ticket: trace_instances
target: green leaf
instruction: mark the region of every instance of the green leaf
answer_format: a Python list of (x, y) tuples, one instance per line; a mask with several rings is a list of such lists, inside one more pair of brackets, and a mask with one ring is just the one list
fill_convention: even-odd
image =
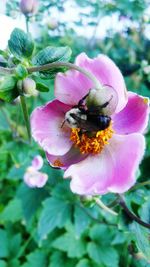
[(68, 259), (65, 253), (59, 252), (61, 251), (57, 251), (53, 253), (51, 257), (49, 266), (47, 267), (57, 267), (55, 266), (64, 267), (74, 267), (75, 265), (75, 260), (73, 259)]
[[(48, 47), (47, 47), (42, 50), (36, 55), (35, 56), (32, 61), (34, 65), (44, 65), (49, 63), (60, 62), (68, 62), (70, 58), (72, 52), (70, 48), (68, 46), (64, 47), (54, 47), (50, 46)], [(53, 78), (56, 73), (64, 70), (64, 67), (56, 67), (58, 68), (54, 68), (44, 71), (39, 72), (45, 77), (49, 78)]]
[[(109, 226), (96, 224), (90, 229), (90, 231), (89, 235), (91, 239), (97, 243), (99, 243), (103, 245), (109, 245), (112, 240), (114, 233), (111, 228), (107, 227)], [(109, 230), (109, 234), (108, 236), (108, 232)]]
[(38, 232), (41, 239), (42, 239), (56, 227), (62, 227), (67, 223), (65, 222), (70, 221), (71, 213), (71, 205), (66, 201), (62, 201), (61, 199), (53, 198), (55, 197), (50, 197), (44, 201), (43, 206), (44, 206), (39, 220), (38, 228)]
[(36, 89), (41, 92), (48, 92), (49, 91), (49, 87), (42, 83), (38, 83), (40, 82), (36, 83)]
[(86, 230), (89, 225), (91, 221), (90, 217), (86, 214), (86, 208), (84, 212), (84, 210), (85, 209), (78, 206), (75, 206), (74, 216), (75, 230), (77, 235), (79, 236)]
[(45, 189), (32, 189), (27, 187), (26, 185), (22, 184), (19, 189), (17, 193), (17, 197), (21, 200), (23, 210), (23, 214), (27, 222), (31, 220), (34, 215), (35, 215), (37, 210), (40, 206), (42, 202), (45, 198), (47, 195), (47, 191), (46, 193)]
[(140, 215), (142, 219), (143, 220), (148, 223), (150, 223), (150, 196), (147, 200), (142, 206), (140, 210)]
[(42, 65), (55, 62), (59, 62), (63, 61), (64, 62), (68, 62), (70, 58), (71, 54), (71, 50), (68, 46), (64, 47), (57, 47), (49, 46), (41, 50), (37, 55), (36, 54), (32, 60), (33, 64), (36, 65)]
[(33, 52), (34, 48), (34, 44), (30, 35), (25, 33), (25, 32), (18, 28), (15, 28), (11, 34), (10, 38), (8, 42), (8, 45), (11, 52), (15, 57), (19, 59), (26, 58), (30, 58)]
[[(136, 244), (139, 250), (143, 253), (147, 260), (150, 260), (150, 234), (149, 230), (143, 227), (135, 222), (131, 225), (131, 231), (134, 232), (136, 240)], [(146, 202), (141, 206), (140, 211), (140, 216), (142, 220), (148, 223), (150, 223), (150, 197), (148, 197)]]
[(9, 242), (6, 231), (2, 229), (0, 229), (0, 258), (4, 258), (8, 256), (8, 246)]
[(91, 267), (91, 264), (89, 260), (87, 259), (81, 259), (75, 267)]
[(37, 250), (31, 253), (27, 256), (27, 262), (21, 266), (24, 267), (47, 267), (46, 254), (39, 250)]
[(21, 201), (18, 199), (14, 199), (12, 200), (11, 200), (0, 215), (0, 221), (4, 222), (8, 221), (12, 222), (16, 222), (20, 220), (22, 217), (22, 212)]
[(63, 235), (57, 238), (52, 244), (53, 247), (62, 251), (66, 252), (68, 256), (68, 257), (73, 258), (75, 257), (78, 258), (82, 257), (86, 252), (86, 245), (85, 241), (78, 237), (73, 234), (75, 233), (69, 232), (71, 233), (66, 233)]
[(119, 259), (118, 255), (116, 251), (113, 247), (105, 246), (107, 247), (101, 246), (93, 242), (89, 242), (87, 250), (88, 250), (88, 253), (92, 260), (99, 264), (101, 264), (101, 263), (107, 266), (108, 267), (118, 267), (118, 263)]
[(1, 260), (0, 261), (0, 267), (7, 267), (7, 263), (5, 261)]
[(0, 83), (0, 99), (1, 99), (7, 102), (10, 102), (16, 98), (19, 94), (19, 93), (16, 87), (16, 83), (17, 81), (15, 77), (13, 76), (5, 76), (4, 80), (1, 82)]
[(8, 264), (9, 267), (20, 267), (20, 263), (18, 259), (13, 259), (9, 261)]
[(70, 187), (70, 181), (66, 180), (62, 180), (61, 183), (58, 184), (57, 182), (57, 186), (53, 188), (55, 189), (52, 190), (52, 196), (56, 197), (57, 198), (62, 199), (62, 201), (66, 201), (72, 203), (70, 202), (74, 202), (75, 198), (75, 195), (71, 192)]
[(1, 148), (0, 157), (0, 167), (1, 165), (0, 179), (5, 179), (9, 170), (9, 166), (11, 161), (10, 160), (10, 156), (8, 152), (6, 151), (2, 151), (2, 150)]
[(139, 250), (143, 253), (147, 260), (150, 260), (150, 236), (149, 231), (144, 229), (143, 227), (138, 224), (139, 223), (134, 222), (131, 227), (131, 230), (135, 233), (136, 243), (137, 246)]
[(11, 256), (11, 258), (16, 258), (18, 255), (20, 251), (21, 243), (22, 240), (21, 235), (20, 233), (19, 233), (15, 235), (8, 239), (10, 240), (9, 243), (9, 253)]
[(113, 239), (111, 244), (114, 245), (126, 243), (124, 242), (126, 241), (128, 236), (127, 235), (124, 231), (124, 233), (122, 232), (118, 232), (116, 236), (115, 234), (115, 238)]
[(20, 64), (16, 67), (15, 71), (16, 71), (17, 78), (22, 79), (26, 78), (28, 74), (28, 73), (27, 69), (22, 65)]

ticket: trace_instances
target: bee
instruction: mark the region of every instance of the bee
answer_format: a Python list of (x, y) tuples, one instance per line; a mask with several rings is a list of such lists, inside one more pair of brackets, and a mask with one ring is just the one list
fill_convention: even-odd
[(101, 105), (87, 108), (84, 102), (88, 96), (90, 94), (87, 94), (80, 100), (76, 106), (75, 106), (65, 114), (65, 119), (62, 125), (62, 127), (66, 121), (70, 127), (73, 128), (80, 128), (82, 132), (95, 132), (99, 131), (104, 130), (109, 127), (111, 121), (111, 117), (103, 114), (103, 109), (108, 106), (113, 96), (111, 96), (110, 100)]

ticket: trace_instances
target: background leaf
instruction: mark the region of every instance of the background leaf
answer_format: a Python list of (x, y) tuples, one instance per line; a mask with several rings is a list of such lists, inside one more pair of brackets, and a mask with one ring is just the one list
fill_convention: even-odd
[(33, 52), (34, 48), (34, 44), (32, 39), (30, 35), (25, 33), (25, 32), (18, 28), (15, 28), (11, 34), (10, 38), (8, 42), (8, 46), (11, 52), (15, 57), (19, 59), (26, 58), (30, 58)]
[(19, 94), (19, 93), (16, 87), (17, 80), (16, 79), (14, 76), (6, 76), (2, 82), (0, 82), (0, 99), (1, 99), (7, 102), (10, 102), (16, 98)]
[[(36, 55), (34, 56), (32, 60), (33, 64), (38, 66), (39, 65), (44, 65), (49, 63), (60, 62), (68, 62), (71, 56), (72, 51), (71, 50), (68, 46), (64, 47), (56, 47), (48, 46), (42, 50)], [(53, 68), (46, 71), (40, 71), (43, 77), (48, 78), (53, 78), (57, 72), (61, 71), (61, 72), (67, 68), (64, 67), (56, 67), (58, 68)]]
[(46, 199), (43, 204), (43, 210), (40, 217), (38, 227), (38, 232), (41, 239), (43, 238), (49, 233), (56, 227), (62, 227), (70, 220), (71, 214), (71, 207), (70, 203), (64, 201), (64, 202), (60, 199), (54, 198), (56, 197), (52, 197)]

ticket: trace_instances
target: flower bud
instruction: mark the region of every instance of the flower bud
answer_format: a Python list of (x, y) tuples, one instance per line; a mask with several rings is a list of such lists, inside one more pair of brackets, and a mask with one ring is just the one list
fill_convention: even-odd
[(48, 179), (48, 175), (47, 174), (40, 171), (38, 170), (42, 168), (43, 164), (43, 160), (41, 156), (40, 155), (36, 155), (32, 161), (31, 165), (27, 168), (25, 173), (24, 176), (24, 181), (29, 187), (33, 188), (37, 187), (38, 188), (42, 188), (46, 183)]
[(28, 96), (36, 96), (38, 95), (38, 91), (36, 89), (36, 84), (34, 80), (30, 78), (25, 78), (23, 81), (20, 81), (22, 80), (18, 81), (17, 85), (19, 90), (26, 94)]
[(48, 18), (47, 23), (47, 25), (50, 30), (54, 30), (58, 27), (58, 23), (57, 19), (50, 17), (52, 18)]
[(25, 15), (33, 14), (37, 13), (38, 9), (38, 1), (36, 0), (21, 0), (20, 5), (21, 12)]
[(117, 106), (118, 100), (118, 96), (115, 90), (111, 87), (107, 85), (103, 85), (103, 87), (99, 89), (94, 89), (96, 88), (91, 89), (87, 98), (86, 99), (86, 103), (88, 108), (92, 109), (94, 108), (100, 110), (101, 110), (104, 115), (109, 115), (109, 116), (114, 113)]

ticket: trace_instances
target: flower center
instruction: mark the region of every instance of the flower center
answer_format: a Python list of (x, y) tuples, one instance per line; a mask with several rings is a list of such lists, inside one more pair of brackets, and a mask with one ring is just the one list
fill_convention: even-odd
[(104, 130), (99, 131), (93, 136), (89, 137), (87, 133), (82, 133), (80, 128), (72, 128), (71, 131), (70, 140), (74, 143), (75, 147), (77, 147), (79, 148), (81, 153), (83, 154), (88, 153), (92, 154), (96, 154), (100, 153), (106, 144), (109, 144), (108, 140), (111, 138), (114, 132), (112, 128), (112, 127), (111, 123), (110, 126)]

